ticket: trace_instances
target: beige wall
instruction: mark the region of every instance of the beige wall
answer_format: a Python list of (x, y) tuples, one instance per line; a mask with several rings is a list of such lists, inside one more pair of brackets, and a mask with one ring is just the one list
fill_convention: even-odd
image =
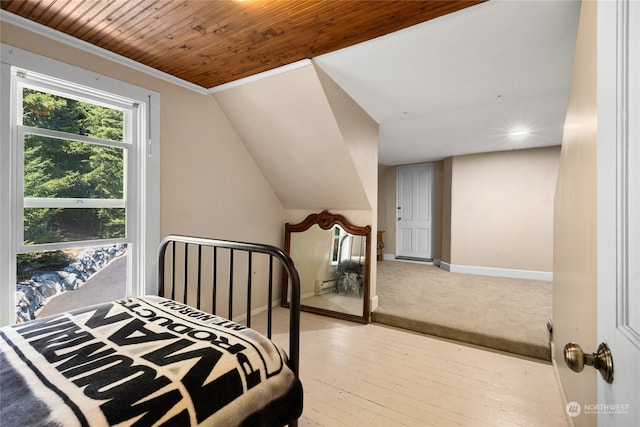
[(453, 158), (451, 157), (443, 160), (443, 198), (442, 207), (443, 211), (442, 218), (442, 256), (441, 260), (446, 263), (451, 264), (451, 201), (452, 193), (451, 189), (453, 165)]
[(457, 265), (548, 272), (552, 271), (552, 251), (553, 197), (557, 174), (559, 147), (544, 148), (480, 154), (454, 157), (452, 168), (451, 211), (451, 265)]
[(336, 122), (354, 167), (367, 198), (374, 223), (369, 223), (375, 233), (377, 223), (378, 185), (377, 167), (378, 163), (378, 143), (379, 131), (378, 124), (333, 80), (319, 67), (315, 67), (325, 95), (331, 107), (331, 111)]
[[(546, 272), (552, 272), (552, 251), (553, 197), (555, 187), (560, 147), (543, 148), (459, 156), (434, 163), (434, 257), (452, 265)], [(385, 254), (395, 254), (395, 202), (397, 168), (379, 165), (379, 228), (386, 231)]]
[[(285, 210), (283, 204), (261, 170), (263, 159), (252, 155), (213, 95), (206, 95), (128, 67), (124, 65), (32, 32), (24, 28), (3, 22), (1, 42), (152, 90), (160, 94), (161, 104), (160, 144), (161, 148), (161, 212), (161, 235), (175, 233), (260, 242), (282, 247), (285, 217)], [(377, 152), (378, 134), (377, 124), (343, 91), (321, 71), (317, 78), (321, 80), (323, 93), (319, 98), (330, 104), (333, 120), (332, 126), (338, 129), (348, 166), (341, 172), (353, 174), (348, 181), (364, 195), (359, 210), (338, 201), (338, 195), (322, 205), (336, 213), (347, 210), (347, 217), (356, 225), (371, 225), (375, 236), (377, 221)], [(303, 180), (315, 178), (314, 166), (324, 171), (332, 169), (315, 159), (305, 161), (307, 174), (291, 180), (292, 173), (277, 189), (280, 194), (292, 194), (285, 186), (299, 186)], [(295, 209), (302, 206), (302, 197), (288, 200), (290, 208)], [(372, 297), (375, 298), (375, 263), (372, 264)], [(295, 142), (299, 145), (308, 138), (295, 138)], [(351, 204), (353, 197), (347, 199)], [(335, 167), (335, 160), (330, 166)]]
[[(565, 125), (555, 201), (554, 230), (554, 273), (553, 290), (554, 358), (567, 400), (583, 403), (596, 403), (596, 370), (590, 369), (577, 374), (568, 369), (563, 360), (563, 346), (571, 341), (581, 344), (586, 352), (594, 352), (597, 341), (597, 227), (596, 156), (597, 142), (596, 23), (597, 3), (593, 1), (583, 1), (581, 10), (571, 90)], [(575, 426), (596, 426), (596, 416), (583, 414), (573, 419)]]
[[(361, 212), (353, 211), (347, 213), (345, 217), (353, 221), (349, 216), (356, 215), (364, 219), (353, 218), (358, 222), (351, 222), (356, 226), (371, 226), (371, 247), (369, 256), (371, 260), (376, 260), (376, 240), (378, 220), (378, 138), (379, 132), (378, 125), (348, 94), (319, 67), (315, 67), (341, 134), (369, 203), (370, 208)], [(378, 305), (376, 285), (377, 281), (377, 263), (371, 261), (369, 274), (370, 300), (369, 306), (371, 311), (375, 310)]]
[(146, 88), (161, 94), (161, 213), (161, 234), (180, 233), (244, 240), (248, 239), (281, 245), (283, 208), (265, 181), (256, 165), (213, 98), (137, 71), (104, 58), (36, 34), (19, 27), (3, 22), (1, 36), (4, 43)]
[(397, 215), (396, 208), (396, 196), (397, 168), (393, 166), (378, 165), (378, 189), (379, 193), (378, 198), (378, 230), (384, 231), (384, 242), (385, 246), (384, 251), (385, 254), (395, 254), (396, 242), (395, 243), (396, 229), (396, 219)]
[(443, 256), (443, 246), (444, 214), (445, 210), (443, 205), (444, 201), (444, 161), (433, 162), (434, 179), (433, 200), (433, 222), (434, 226), (432, 230), (433, 241), (432, 253), (433, 259), (442, 260)]
[[(275, 192), (285, 209), (371, 209), (371, 203), (366, 190), (372, 184), (366, 173), (371, 170), (371, 156), (375, 156), (373, 163), (373, 185), (375, 185), (375, 167), (377, 163), (377, 124), (367, 116), (359, 106), (328, 78), (324, 78), (313, 65), (309, 64), (298, 68), (216, 92), (214, 96)], [(368, 165), (366, 169), (359, 167), (362, 162)]]
[[(370, 225), (375, 236), (376, 228), (378, 183), (377, 178), (378, 138), (378, 126), (354, 100), (321, 69), (311, 64), (300, 68), (216, 93), (215, 97), (275, 192), (286, 211), (285, 222), (298, 223), (311, 213), (318, 213), (326, 209), (333, 213), (350, 212), (344, 216), (357, 225)], [(372, 263), (370, 272), (373, 298), (375, 300), (376, 263)], [(290, 211), (303, 213), (289, 215)]]
[[(378, 125), (348, 94), (319, 67), (315, 67), (326, 96), (360, 182), (368, 200), (370, 208), (365, 210), (342, 210), (346, 207), (334, 206), (330, 212), (343, 215), (353, 224), (359, 226), (369, 225), (371, 229), (371, 251), (369, 255), (372, 260), (376, 260), (376, 247), (375, 243), (378, 225), (378, 160)], [(373, 310), (378, 307), (376, 287), (377, 267), (376, 262), (371, 262), (369, 274), (370, 294), (370, 302), (369, 307)], [(285, 214), (289, 219), (293, 211), (287, 210)]]
[[(161, 102), (160, 145), (160, 172), (161, 210), (151, 214), (160, 216), (161, 237), (173, 233), (268, 243), (281, 247), (283, 240), (283, 207), (212, 96), (201, 94), (87, 52), (2, 22), (1, 42), (133, 84), (159, 93)], [(266, 289), (255, 293), (256, 306), (265, 305)]]

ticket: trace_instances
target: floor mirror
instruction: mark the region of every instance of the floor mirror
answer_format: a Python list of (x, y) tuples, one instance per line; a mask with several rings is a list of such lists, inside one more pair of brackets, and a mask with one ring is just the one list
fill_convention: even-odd
[[(318, 214), (312, 214), (299, 224), (285, 224), (285, 250), (292, 258), (299, 272), (301, 287), (301, 310), (367, 324), (369, 319), (369, 281), (371, 245), (371, 227), (353, 225), (343, 216), (324, 211)], [(287, 289), (288, 279), (283, 277), (282, 305), (288, 307), (289, 290)]]

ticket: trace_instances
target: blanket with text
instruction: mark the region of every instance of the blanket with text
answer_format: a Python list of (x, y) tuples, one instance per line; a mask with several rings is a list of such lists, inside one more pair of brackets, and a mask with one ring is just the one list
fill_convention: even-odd
[(283, 425), (299, 416), (302, 410), (302, 385), (287, 366), (286, 354), (270, 340), (250, 328), (161, 297), (149, 296), (125, 299), (80, 309), (0, 329), (0, 416), (3, 424), (17, 426), (59, 425), (64, 426), (197, 426)]

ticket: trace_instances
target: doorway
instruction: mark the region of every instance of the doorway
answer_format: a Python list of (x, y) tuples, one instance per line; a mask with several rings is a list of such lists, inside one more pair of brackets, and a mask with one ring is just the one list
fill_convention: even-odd
[(397, 207), (396, 218), (397, 222), (396, 233), (396, 257), (403, 259), (432, 260), (433, 200), (433, 163), (397, 167)]

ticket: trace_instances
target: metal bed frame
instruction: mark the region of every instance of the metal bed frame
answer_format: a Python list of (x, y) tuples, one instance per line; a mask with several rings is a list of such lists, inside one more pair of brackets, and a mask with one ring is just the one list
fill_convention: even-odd
[[(255, 254), (265, 254), (268, 258), (268, 271), (265, 278), (268, 288), (267, 319), (267, 338), (272, 338), (273, 293), (274, 283), (281, 284), (279, 277), (274, 280), (274, 275), (284, 271), (289, 281), (289, 365), (295, 376), (299, 377), (300, 293), (300, 282), (299, 275), (291, 258), (281, 249), (269, 245), (176, 235), (169, 235), (161, 241), (158, 257), (158, 295), (162, 297), (169, 291), (166, 297), (201, 309), (205, 302), (202, 297), (204, 285), (203, 276), (210, 276), (212, 289), (211, 300), (211, 311), (215, 316), (219, 303), (216, 294), (224, 288), (228, 293), (227, 313), (223, 316), (231, 320), (234, 306), (234, 286), (239, 284), (233, 280), (237, 267), (238, 253), (247, 254), (241, 258), (246, 260), (246, 281), (244, 285), (247, 291), (245, 325), (251, 328), (252, 306), (252, 293), (254, 282), (253, 262)], [(274, 269), (274, 259), (278, 259), (284, 270)], [(228, 270), (226, 280), (218, 279), (219, 273)], [(206, 250), (210, 259), (203, 259), (203, 248), (212, 248)], [(294, 420), (288, 425), (296, 426), (298, 420)]]

